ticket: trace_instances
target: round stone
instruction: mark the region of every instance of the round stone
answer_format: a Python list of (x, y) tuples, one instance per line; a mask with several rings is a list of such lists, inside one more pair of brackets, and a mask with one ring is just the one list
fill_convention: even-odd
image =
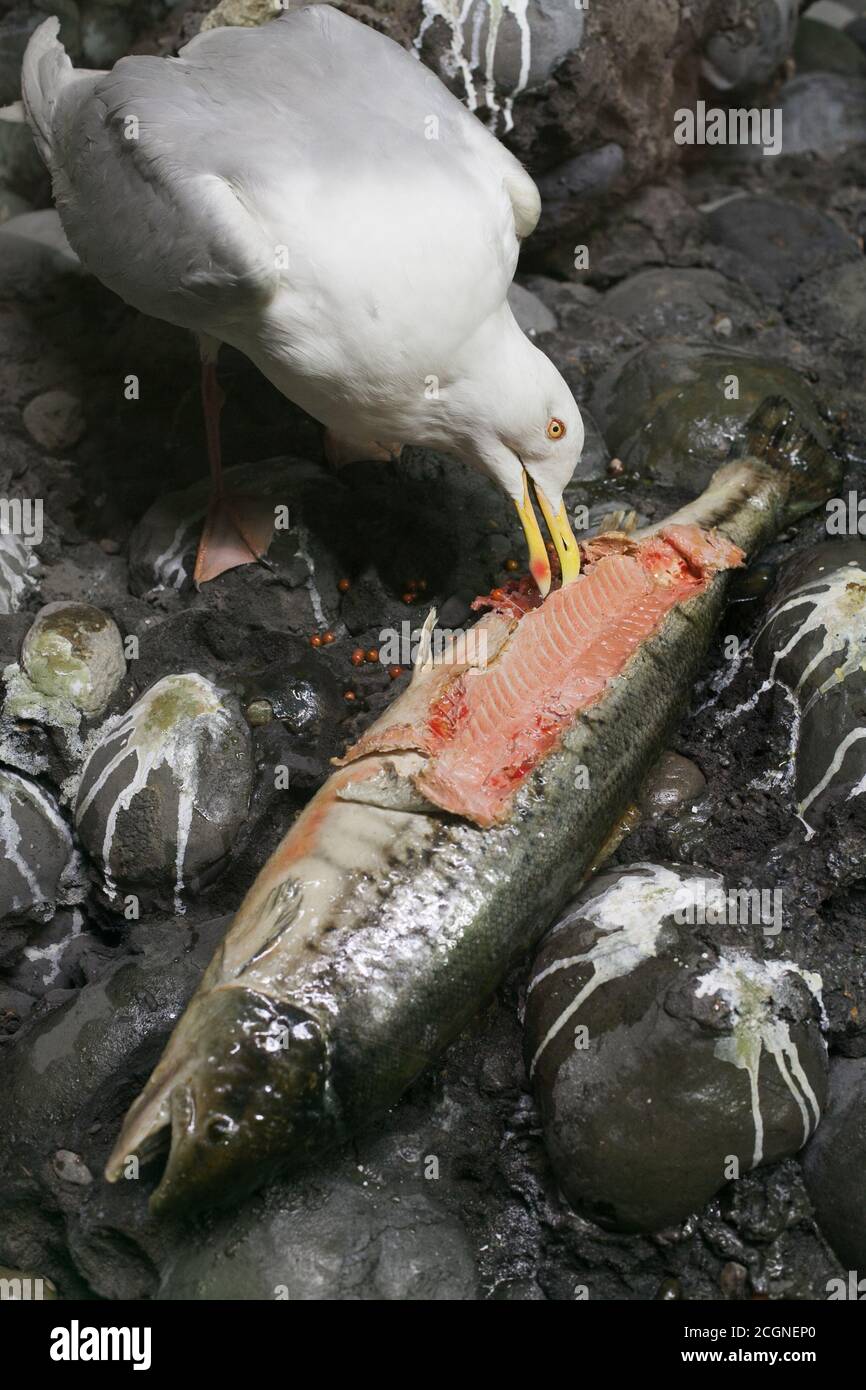
[(100, 714), (108, 704), (126, 673), (126, 664), (121, 635), (112, 618), (90, 604), (55, 602), (47, 605), (40, 610), (22, 645), (21, 664), (32, 686), (44, 695), (65, 700), (89, 717)]
[(154, 684), (124, 715), (110, 718), (95, 737), (79, 783), (74, 818), (83, 843), (104, 872), (107, 895), (114, 900), (121, 889), (140, 887), (173, 891), (176, 910), (183, 911), (183, 892), (212, 874), (228, 855), (246, 817), (252, 788), (253, 771), (250, 730), (235, 699), (195, 672), (168, 676)]
[(52, 917), (59, 903), (77, 901), (81, 896), (81, 862), (74, 848), (71, 832), (52, 797), (36, 782), (3, 768), (0, 774), (0, 925), (27, 921), (44, 922)]
[(561, 918), (542, 943), (529, 982), (525, 1022), (526, 1058), (542, 1117), (546, 1146), (559, 1183), (574, 1207), (600, 1224), (616, 1230), (655, 1231), (678, 1223), (703, 1206), (728, 1181), (757, 1166), (794, 1154), (817, 1127), (825, 1100), (827, 1060), (821, 1029), (820, 980), (789, 961), (760, 958), (760, 931), (720, 929), (736, 944), (711, 947), (706, 940), (713, 922), (729, 923), (739, 906), (718, 875), (674, 865), (640, 864), (597, 877)]

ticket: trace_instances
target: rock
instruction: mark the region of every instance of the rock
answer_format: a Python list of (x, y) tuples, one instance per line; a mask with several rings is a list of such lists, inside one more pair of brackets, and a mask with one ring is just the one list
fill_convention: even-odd
[(762, 310), (750, 293), (715, 271), (700, 269), (650, 269), (638, 273), (620, 282), (605, 294), (603, 304), (605, 312), (626, 322), (644, 338), (707, 338), (710, 334), (719, 332), (718, 323), (727, 317), (727, 328), (722, 336), (729, 336), (761, 318)]
[(81, 860), (74, 847), (71, 833), (55, 802), (40, 785), (7, 769), (0, 768), (0, 844), (4, 853), (0, 869), (0, 924), (49, 921), (59, 905), (80, 901), (83, 896)]
[[(450, 0), (392, 0), (375, 6), (364, 0), (341, 0), (343, 11), (383, 32), (414, 52), (506, 143), (533, 174), (545, 179), (541, 241), (596, 215), (601, 205), (635, 190), (670, 167), (681, 153), (671, 138), (675, 112), (697, 98), (701, 54), (707, 55), (706, 70), (725, 87), (760, 85), (770, 79), (791, 48), (797, 0), (694, 0), (687, 5), (667, 0), (644, 0), (641, 24), (635, 24), (632, 0), (606, 0), (604, 7), (550, 0), (468, 0), (461, 6)], [(264, 0), (223, 0), (201, 25), (261, 23), (274, 16)]]
[(808, 18), (802, 18), (798, 26), (793, 55), (799, 73), (824, 72), (858, 76), (866, 75), (866, 56), (852, 37), (828, 24)]
[(761, 959), (741, 944), (748, 935), (741, 926), (723, 929), (735, 944), (709, 949), (706, 926), (697, 933), (687, 916), (731, 915), (722, 878), (693, 869), (645, 863), (601, 875), (580, 895), (542, 942), (528, 986), (525, 1026), (526, 1055), (542, 1116), (546, 1145), (558, 1182), (577, 1209), (606, 1228), (652, 1232), (683, 1221), (733, 1177), (798, 1151), (818, 1124), (825, 1100), (827, 1061), (820, 1025), (820, 981), (790, 961)]
[(852, 21), (846, 28), (845, 32), (847, 37), (857, 44), (861, 51), (866, 54), (866, 16), (862, 16)]
[[(61, 226), (58, 213), (53, 209), (22, 213), (0, 223), (0, 298), (11, 297), (35, 300), (55, 291), (68, 277), (82, 274), (81, 263), (69, 245)], [(0, 133), (4, 127), (0, 121)]]
[[(0, 1245), (6, 1260), (19, 1249), (15, 1239), (28, 1242), (67, 1297), (80, 1287), (81, 1270), (89, 1298), (152, 1298), (159, 1282), (156, 1268), (170, 1241), (170, 1232), (147, 1219), (145, 1182), (122, 1181), (113, 1189), (101, 1178), (104, 1164), (124, 1112), (157, 1061), (168, 1037), (226, 930), (229, 917), (198, 923), (192, 932), (176, 919), (127, 927), (121, 958), (105, 961), (103, 971), (79, 989), (50, 999), (20, 1027), (3, 1058), (4, 1080), (0, 1093), (0, 1130), (5, 1138), (0, 1154)], [(56, 1171), (55, 1156), (62, 1149), (73, 1153), (94, 1179), (88, 1184), (71, 1183)], [(56, 1237), (58, 1219), (66, 1229), (62, 1249)]]
[(535, 294), (517, 283), (512, 283), (508, 293), (508, 301), (515, 318), (523, 332), (533, 338), (539, 333), (549, 332), (557, 327), (556, 317)]
[(87, 959), (89, 952), (99, 958), (107, 949), (94, 934), (83, 930), (84, 918), (78, 908), (57, 911), (52, 920), (28, 930), (25, 944), (15, 962), (6, 968), (6, 977), (9, 983), (35, 1000), (54, 992), (80, 987), (92, 962)]
[(32, 997), (25, 992), (4, 985), (0, 990), (0, 1043), (7, 1042), (18, 1030), (31, 1011), (34, 1001)]
[(175, 909), (183, 912), (183, 893), (213, 874), (229, 853), (247, 815), (253, 776), (250, 731), (234, 699), (194, 672), (164, 677), (142, 695), (126, 714), (110, 718), (96, 734), (79, 783), (75, 806), (75, 822), (83, 844), (103, 871), (109, 900), (117, 903), (119, 889), (173, 890)]
[[(151, 507), (139, 524), (130, 541), (130, 573), (134, 593), (144, 593), (155, 587), (179, 589), (191, 585), (196, 550), (209, 495), (209, 484), (206, 477), (184, 490), (165, 494)], [(293, 524), (298, 491), (308, 482), (322, 476), (322, 470), (306, 462), (292, 459), (271, 459), (260, 463), (239, 465), (225, 471), (226, 488), (240, 493), (251, 492), (274, 506), (287, 508), (289, 521)], [(287, 569), (290, 583), (302, 584), (309, 570), (299, 556), (298, 538), (295, 529), (284, 528), (276, 531), (268, 553), (269, 563), (282, 571)]]
[(568, 509), (584, 500), (581, 484), (589, 480), (596, 480), (606, 477), (611, 455), (601, 431), (592, 412), (582, 405), (581, 412), (585, 431), (584, 448), (572, 478), (564, 493)]
[[(312, 654), (294, 658), (287, 652), (287, 657), (257, 672), (244, 682), (245, 715), (253, 727), (279, 723), (290, 738), (274, 744), (275, 752), (278, 746), (281, 754), (274, 762), (284, 762), (288, 767), (291, 786), (318, 786), (330, 772), (330, 759), (338, 753), (339, 727), (346, 709), (341, 686), (321, 660)], [(263, 706), (260, 718), (250, 720), (252, 705)], [(315, 775), (312, 783), (308, 780), (311, 772)]]
[[(824, 73), (810, 73), (793, 79), (782, 88), (779, 101), (783, 127), (783, 156), (811, 153), (832, 157), (866, 142), (866, 78)], [(743, 146), (738, 150), (742, 157), (761, 159), (760, 151), (752, 146)]]
[(214, 28), (225, 27), (254, 27), (273, 20), (275, 16), (275, 6), (272, 0), (219, 0), (218, 4), (204, 16), (200, 28), (201, 33)]
[[(792, 322), (799, 325), (802, 331), (822, 341), (832, 341), (844, 361), (846, 347), (852, 355), (858, 352), (866, 334), (866, 264), (861, 257), (858, 262), (819, 272), (804, 283), (789, 298), (785, 311)], [(860, 378), (858, 366), (852, 361), (851, 375), (857, 382)]]
[(22, 645), (21, 664), (32, 686), (44, 695), (67, 702), (89, 718), (103, 713), (127, 672), (121, 635), (113, 619), (92, 605), (54, 602), (41, 609), (26, 636)]
[(0, 529), (0, 616), (16, 613), (28, 596), (36, 587), (34, 572), (38, 567), (38, 559), (33, 548), (20, 536)]
[(741, 90), (761, 86), (768, 82), (791, 50), (797, 23), (799, 0), (759, 0), (745, 7), (739, 7), (737, 21), (723, 25), (707, 41), (703, 50), (702, 73), (720, 91)]
[(759, 195), (732, 198), (713, 209), (706, 219), (710, 237), (721, 253), (720, 268), (733, 278), (744, 281), (763, 297), (779, 303), (785, 293), (820, 270), (846, 263), (862, 261), (862, 256), (855, 242), (831, 219), (814, 207)]
[(810, 4), (805, 10), (803, 18), (811, 22), (818, 22), (837, 29), (843, 29), (847, 26), (858, 9), (858, 0), (848, 0), (848, 3), (840, 3), (840, 0), (816, 0), (816, 3)]
[(111, 68), (117, 60), (129, 52), (135, 38), (134, 27), (129, 17), (103, 0), (88, 3), (88, 0), (81, 0), (81, 43), (87, 66), (104, 69)]
[(639, 809), (644, 816), (655, 819), (668, 814), (684, 803), (698, 799), (706, 789), (706, 779), (696, 763), (668, 749), (650, 771), (642, 785), (638, 801)]
[[(866, 1060), (838, 1057), (831, 1062), (827, 1110), (818, 1131), (805, 1150), (802, 1159), (806, 1186), (823, 1232), (845, 1269), (862, 1272), (866, 1267), (866, 1206), (863, 1201), (863, 1174), (866, 1163)], [(829, 1297), (851, 1297), (845, 1290), (828, 1290)]]
[(60, 1149), (54, 1154), (53, 1165), (56, 1175), (64, 1182), (80, 1186), (86, 1186), (93, 1182), (93, 1176), (78, 1154), (66, 1149)]
[(542, 201), (542, 214), (537, 240), (544, 241), (555, 235), (562, 235), (570, 228), (575, 227), (600, 198), (612, 192), (625, 172), (626, 164), (624, 152), (620, 144), (611, 141), (597, 148), (574, 156), (539, 177), (537, 183)]
[(0, 187), (0, 225), (24, 213), (32, 211), (30, 204), (24, 199), (7, 189)]
[(532, 0), (516, 9), (489, 5), (486, 0), (474, 0), (459, 12), (440, 0), (422, 0), (423, 20), (415, 44), (445, 80), (451, 79), (470, 109), (484, 108), (499, 131), (512, 129), (514, 100), (521, 94), (541, 87), (568, 55), (582, 47), (586, 15), (579, 6), (562, 6), (554, 0)]
[(85, 423), (80, 399), (66, 390), (53, 390), (41, 394), (30, 401), (23, 410), (23, 420), (26, 428), (36, 443), (49, 452), (61, 453), (74, 447), (80, 440), (85, 430)]
[[(592, 402), (611, 451), (629, 468), (665, 484), (681, 486), (694, 495), (704, 487), (713, 471), (724, 461), (749, 417), (765, 397), (778, 394), (790, 399), (814, 435), (826, 447), (828, 434), (817, 412), (810, 393), (799, 374), (782, 365), (731, 349), (725, 351), (661, 340), (633, 353), (599, 380)], [(733, 390), (734, 378), (739, 397), (729, 400), (725, 392)]]
[(334, 1301), (340, 1300), (413, 1301), (467, 1300), (477, 1297), (477, 1281), (471, 1248), (463, 1229), (433, 1198), (409, 1184), (380, 1192), (359, 1186), (346, 1174), (323, 1195), (307, 1185), (270, 1190), (264, 1203), (245, 1207), (202, 1242), (190, 1243), (178, 1255), (160, 1290), (159, 1299)]
[(754, 645), (754, 661), (769, 683), (777, 682), (790, 692), (797, 709), (794, 785), (798, 814), (810, 828), (817, 827), (833, 804), (850, 801), (866, 792), (866, 730), (863, 726), (863, 710), (866, 697), (866, 543), (856, 540), (823, 543), (798, 556), (780, 573), (778, 591)]

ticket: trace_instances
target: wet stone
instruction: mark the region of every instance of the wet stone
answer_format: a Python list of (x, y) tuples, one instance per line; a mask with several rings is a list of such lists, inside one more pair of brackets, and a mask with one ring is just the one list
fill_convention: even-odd
[(525, 1021), (525, 1053), (542, 1115), (545, 1142), (558, 1182), (575, 1208), (601, 1225), (619, 1230), (653, 1231), (681, 1222), (735, 1176), (798, 1151), (817, 1126), (825, 1099), (827, 1062), (821, 1028), (820, 981), (790, 961), (761, 959), (758, 935), (727, 926), (732, 944), (710, 949), (704, 928), (676, 919), (729, 913), (723, 879), (693, 868), (644, 864), (598, 876), (545, 937), (530, 974)]
[(94, 736), (75, 799), (75, 821), (81, 840), (103, 873), (108, 898), (116, 902), (119, 892), (139, 887), (162, 892), (173, 889), (175, 910), (183, 910), (183, 893), (215, 872), (229, 853), (247, 814), (252, 787), (251, 733), (236, 700), (196, 673), (166, 676), (149, 689), (124, 715), (112, 717)]
[(67, 702), (89, 718), (103, 713), (127, 671), (121, 635), (113, 619), (93, 605), (55, 602), (41, 609), (22, 644), (21, 664), (32, 686), (43, 695)]
[[(782, 395), (791, 401), (815, 437), (826, 446), (829, 438), (802, 376), (783, 365), (734, 350), (723, 351), (662, 340), (637, 351), (606, 373), (597, 384), (592, 402), (611, 451), (622, 459), (627, 468), (668, 486), (681, 486), (693, 495), (705, 487), (712, 473), (727, 457), (749, 417), (766, 396)], [(736, 385), (737, 398), (727, 398)]]
[(363, 1190), (345, 1173), (323, 1194), (308, 1183), (269, 1191), (265, 1203), (247, 1206), (219, 1225), (205, 1240), (182, 1251), (159, 1291), (162, 1299), (213, 1299), (437, 1301), (471, 1299), (477, 1297), (477, 1277), (469, 1242), (462, 1226), (427, 1193), (391, 1184), (386, 1191)]
[[(822, 1230), (846, 1270), (866, 1271), (866, 1205), (863, 1200), (863, 1176), (866, 1171), (866, 1058), (851, 1059), (838, 1057), (831, 1064), (827, 1110), (819, 1130), (803, 1154), (803, 1168), (806, 1185)], [(837, 1291), (835, 1296), (850, 1297), (850, 1293)]]
[(0, 767), (0, 926), (24, 922), (47, 922), (59, 905), (80, 901), (83, 895), (81, 860), (74, 847), (71, 832), (52, 797), (37, 783)]
[(794, 785), (798, 813), (810, 829), (817, 828), (832, 804), (850, 801), (866, 792), (866, 547), (862, 541), (826, 542), (799, 556), (780, 573), (778, 590), (754, 646), (755, 663), (768, 684), (778, 683), (790, 692), (797, 710)]
[(642, 814), (653, 819), (669, 814), (683, 804), (692, 802), (701, 796), (706, 788), (706, 779), (698, 766), (692, 761), (668, 749), (647, 776), (641, 789), (638, 804)]

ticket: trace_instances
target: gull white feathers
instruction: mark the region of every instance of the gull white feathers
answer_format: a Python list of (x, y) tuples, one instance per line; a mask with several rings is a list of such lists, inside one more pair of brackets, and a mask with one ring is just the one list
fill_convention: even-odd
[(223, 341), (245, 353), (274, 385), (365, 458), (372, 442), (401, 441), (443, 450), (487, 471), (516, 503), (528, 539), (531, 569), (544, 593), (550, 586), (549, 560), (529, 494), (531, 478), (568, 582), (580, 563), (561, 497), (583, 450), (584, 427), (569, 388), (553, 364), (519, 329), (506, 300), (522, 239), (534, 229), (540, 210), (539, 192), (522, 166), (426, 67), (388, 38), (321, 3), (255, 28), (213, 29), (190, 42), (176, 58), (126, 56), (108, 73), (74, 70), (59, 40), (56, 17), (37, 28), (24, 55), (22, 91), (25, 113), (53, 179), (54, 195), (69, 241), (89, 270), (130, 305), (198, 333), (205, 352), (205, 396), (218, 517), (211, 516), (213, 548), (231, 548), (227, 530), (234, 527), (235, 557), (214, 572), (262, 553), (261, 538), (239, 504), (225, 508), (219, 470), (214, 348)]

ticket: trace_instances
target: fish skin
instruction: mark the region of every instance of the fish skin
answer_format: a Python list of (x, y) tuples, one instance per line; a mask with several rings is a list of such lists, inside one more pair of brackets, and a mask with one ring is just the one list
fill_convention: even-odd
[[(431, 810), (401, 809), (393, 793), (379, 806), (364, 800), (365, 786), (389, 764), (392, 783), (409, 785), (426, 764), (423, 755), (410, 750), (377, 755), (340, 767), (306, 808), (253, 884), (155, 1070), (127, 1117), (105, 1173), (111, 1181), (121, 1176), (128, 1155), (152, 1156), (170, 1125), (172, 1148), (151, 1205), (161, 1211), (226, 1204), (376, 1119), (463, 1029), (520, 956), (529, 950), (578, 885), (665, 742), (690, 693), (725, 602), (728, 574), (721, 571), (703, 592), (671, 610), (594, 705), (582, 712), (517, 792), (509, 821), (487, 830)], [(774, 399), (761, 405), (749, 427), (749, 455), (721, 467), (702, 496), (663, 524), (712, 526), (751, 557), (792, 519), (826, 499), (839, 483), (840, 466), (800, 429), (787, 403)], [(577, 791), (578, 772), (586, 768), (591, 791)]]

